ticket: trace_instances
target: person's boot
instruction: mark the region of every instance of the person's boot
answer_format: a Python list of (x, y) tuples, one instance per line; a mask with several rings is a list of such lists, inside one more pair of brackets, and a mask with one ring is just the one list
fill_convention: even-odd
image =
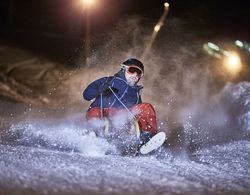
[(141, 131), (139, 139), (139, 148), (150, 140), (155, 134), (147, 131)]

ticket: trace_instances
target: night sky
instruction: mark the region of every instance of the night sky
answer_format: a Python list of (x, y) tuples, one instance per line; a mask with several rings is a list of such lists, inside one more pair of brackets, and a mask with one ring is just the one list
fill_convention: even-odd
[[(12, 16), (11, 13), (11, 0), (1, 0), (0, 2), (1, 30), (6, 30), (10, 22), (14, 28), (29, 30), (33, 30), (42, 29), (48, 31), (56, 31), (60, 33), (64, 33), (64, 30), (62, 26), (66, 26), (82, 17), (82, 10), (77, 4), (78, 0), (74, 0), (70, 1), (66, 0), (45, 0), (41, 1), (35, 0), (28, 0), (22, 1), (16, 0), (12, 0)], [(250, 12), (247, 0), (240, 0), (231, 2), (224, 0), (169, 0), (171, 7), (169, 17), (177, 17), (187, 19), (208, 21), (212, 23), (217, 33), (228, 33), (237, 36), (241, 36), (249, 40), (249, 30)], [(107, 29), (113, 25), (118, 20), (122, 17), (128, 15), (140, 15), (149, 17), (156, 20), (159, 18), (163, 10), (163, 6), (164, 0), (111, 0), (99, 0), (101, 4), (99, 8), (92, 13), (93, 27), (97, 28), (98, 30)]]
[[(86, 24), (86, 15), (81, 5), (79, 0), (27, 0), (23, 1), (17, 0), (0, 0), (0, 40), (9, 40), (33, 51), (44, 52), (56, 59), (63, 57), (66, 61), (72, 56), (71, 51), (82, 46), (80, 41), (84, 36)], [(250, 30), (249, 26), (250, 16), (250, 11), (247, 0), (239, 0), (232, 3), (225, 0), (168, 0), (170, 8), (168, 19), (179, 18), (184, 21), (188, 21), (195, 25), (190, 28), (194, 32), (207, 31), (212, 33), (208, 39), (209, 40), (224, 38), (229, 39), (233, 41), (237, 39), (250, 42)], [(154, 25), (163, 13), (165, 0), (99, 0), (99, 6), (90, 11), (91, 25), (91, 37), (100, 37), (107, 32), (111, 32), (115, 25), (124, 18), (134, 16), (138, 16), (146, 18)]]

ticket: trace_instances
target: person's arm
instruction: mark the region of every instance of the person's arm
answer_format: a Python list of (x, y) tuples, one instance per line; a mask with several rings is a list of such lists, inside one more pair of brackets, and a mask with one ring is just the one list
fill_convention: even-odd
[(142, 99), (140, 94), (139, 96), (139, 99), (138, 104), (142, 103)]
[(139, 104), (142, 103), (142, 98), (141, 97), (143, 86), (139, 86), (139, 101), (138, 102)]
[(83, 98), (88, 101), (89, 101), (97, 97), (100, 93), (100, 91), (99, 90), (101, 85), (106, 82), (107, 78), (108, 77), (104, 77), (102, 78), (97, 80), (88, 85), (88, 87), (84, 90), (83, 94)]

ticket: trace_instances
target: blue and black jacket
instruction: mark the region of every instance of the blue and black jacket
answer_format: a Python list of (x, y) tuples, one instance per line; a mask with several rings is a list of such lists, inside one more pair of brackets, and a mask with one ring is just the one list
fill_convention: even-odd
[[(143, 87), (138, 85), (133, 86), (129, 86), (126, 80), (123, 69), (111, 77), (104, 77), (97, 80), (93, 82), (85, 89), (83, 93), (83, 97), (84, 99), (89, 101), (95, 99), (93, 103), (90, 106), (90, 108), (97, 107), (109, 108), (111, 107), (115, 108), (124, 109), (123, 105), (119, 102), (121, 101), (124, 105), (125, 104), (127, 108), (131, 108), (133, 106), (142, 102), (140, 94), (140, 92)], [(116, 95), (119, 99), (118, 101), (117, 99), (111, 90), (102, 94), (102, 99), (99, 88), (106, 82), (108, 82), (110, 87), (111, 87)]]

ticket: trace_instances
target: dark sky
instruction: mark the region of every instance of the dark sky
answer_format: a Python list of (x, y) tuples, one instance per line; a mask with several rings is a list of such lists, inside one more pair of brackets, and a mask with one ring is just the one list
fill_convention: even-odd
[(220, 33), (225, 34), (231, 33), (239, 36), (242, 35), (249, 38), (250, 28), (249, 30), (250, 12), (250, 8), (249, 4), (247, 0), (230, 1), (222, 0), (201, 0), (197, 1), (193, 0), (178, 0), (174, 5), (173, 9), (176, 12), (172, 14), (182, 18), (189, 17), (194, 19), (197, 18), (202, 17), (209, 20)]
[[(77, 32), (77, 26), (81, 29), (84, 22), (83, 17), (83, 12), (78, 4), (79, 0), (24, 0), (26, 1), (14, 0), (0, 0), (0, 18), (1, 30), (7, 30), (10, 23), (14, 29), (37, 31), (44, 31), (62, 33), (62, 34), (66, 32), (66, 28)], [(250, 11), (247, 0), (238, 0), (231, 3), (230, 1), (226, 0), (168, 0), (171, 7), (170, 12), (168, 17), (177, 17), (189, 20), (208, 22), (212, 23), (216, 33), (237, 36), (241, 36), (249, 40), (249, 36), (250, 32), (249, 27), (250, 15)], [(106, 30), (122, 17), (136, 14), (146, 16), (156, 20), (157, 21), (163, 10), (163, 6), (164, 0), (99, 0), (101, 5), (98, 9), (92, 12), (93, 27), (98, 31)], [(13, 2), (13, 6), (11, 10), (11, 1)]]
[[(0, 41), (4, 40), (6, 42), (30, 49), (40, 55), (45, 55), (54, 60), (59, 60), (71, 64), (75, 64), (75, 56), (79, 55), (80, 50), (75, 49), (82, 47), (82, 38), (85, 32), (85, 13), (79, 3), (81, 0), (0, 0)], [(228, 0), (167, 0), (170, 4), (170, 11), (167, 18), (180, 18), (185, 21), (191, 21), (193, 32), (199, 31), (202, 32), (206, 31), (210, 33), (208, 39), (211, 40), (218, 38), (228, 38), (232, 40), (238, 39), (250, 42), (250, 31), (249, 27), (250, 15), (250, 11), (247, 0), (238, 0), (230, 4)], [(163, 12), (165, 0), (97, 0), (101, 6), (91, 11), (91, 36), (101, 39), (97, 43), (102, 44), (102, 35), (106, 32), (110, 32), (117, 22), (126, 17), (137, 15), (151, 19), (152, 24), (158, 21)], [(195, 27), (195, 23), (200, 24)]]

